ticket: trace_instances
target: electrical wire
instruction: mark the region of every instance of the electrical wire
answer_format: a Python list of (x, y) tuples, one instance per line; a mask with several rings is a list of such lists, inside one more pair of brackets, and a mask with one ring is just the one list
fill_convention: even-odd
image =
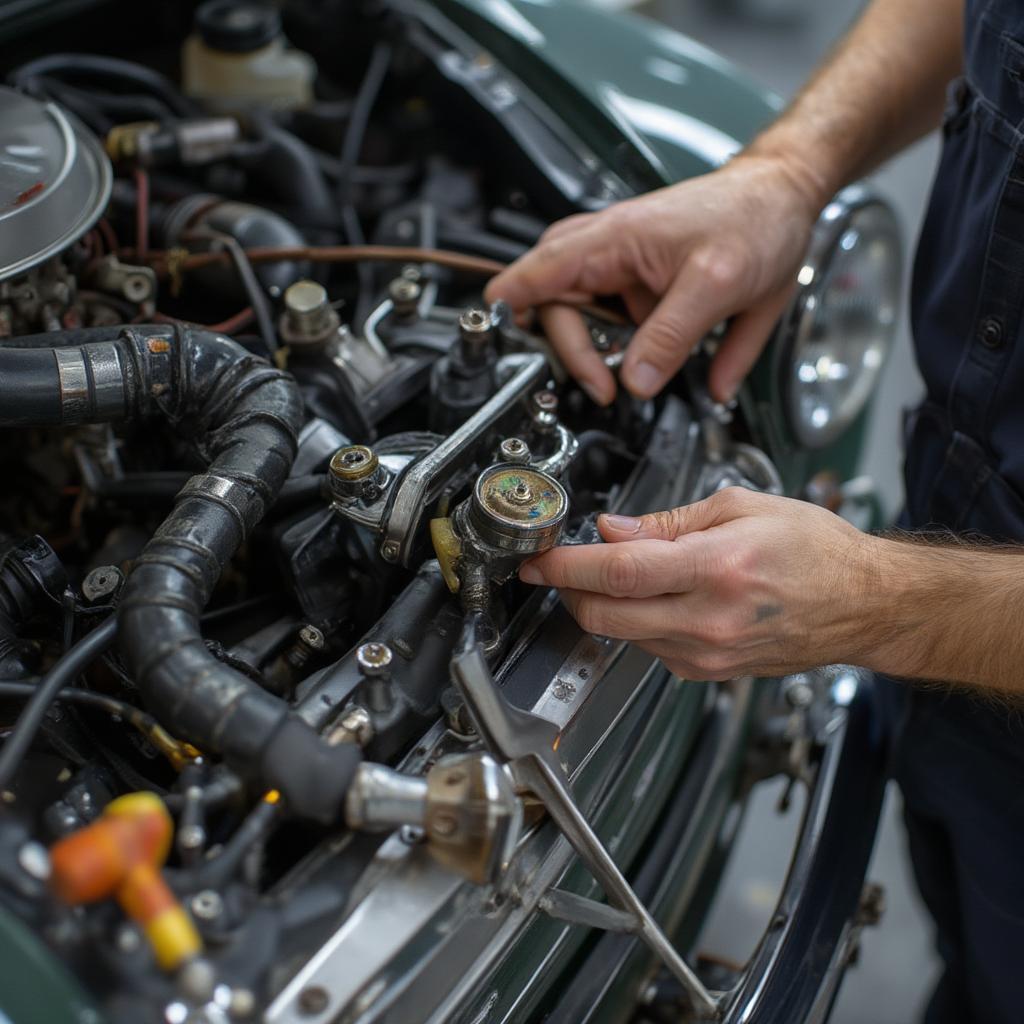
[[(365, 74), (355, 97), (350, 118), (345, 130), (338, 165), (337, 195), (345, 238), (352, 246), (365, 243), (362, 229), (352, 196), (353, 175), (361, 153), (373, 108), (391, 63), (392, 51), (388, 43), (379, 41), (374, 48)], [(372, 289), (373, 281), (371, 267), (361, 262), (357, 267), (359, 294), (356, 305), (357, 311), (363, 310)]]
[(186, 233), (182, 236), (185, 241), (192, 239), (206, 239), (222, 247), (226, 250), (235, 267), (237, 274), (250, 303), (250, 308), (255, 319), (258, 332), (270, 354), (275, 353), (279, 347), (270, 307), (266, 294), (254, 271), (246, 249), (231, 235), (206, 229), (197, 229)]
[(17, 720), (0, 750), (0, 790), (8, 789), (30, 746), (49, 708), (59, 695), (92, 661), (108, 649), (114, 641), (117, 631), (117, 618), (113, 616), (69, 648), (54, 664), (42, 678), (38, 686)]

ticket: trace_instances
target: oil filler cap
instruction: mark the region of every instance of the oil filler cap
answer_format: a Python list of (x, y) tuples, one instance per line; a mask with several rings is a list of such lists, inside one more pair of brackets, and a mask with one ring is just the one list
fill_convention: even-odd
[(484, 542), (502, 551), (527, 556), (541, 553), (556, 545), (562, 533), (568, 510), (568, 497), (563, 487), (550, 475), (527, 466), (501, 462), (484, 471), (477, 479), (471, 501), (469, 516), (473, 529)]

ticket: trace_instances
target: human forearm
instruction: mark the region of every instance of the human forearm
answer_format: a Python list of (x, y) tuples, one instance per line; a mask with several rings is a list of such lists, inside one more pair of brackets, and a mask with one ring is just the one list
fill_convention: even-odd
[(944, 102), (945, 86), (959, 71), (961, 63), (963, 0), (875, 0), (785, 112), (746, 149), (746, 155), (779, 157), (819, 209), (842, 186), (871, 170), (882, 161), (938, 125)]
[(865, 612), (870, 620), (864, 632), (864, 646), (858, 661), (876, 670), (900, 677), (965, 684), (1008, 693), (1024, 694), (1024, 546), (1000, 549), (971, 545), (935, 544), (876, 537), (866, 550), (866, 556), (874, 567), (878, 597)]

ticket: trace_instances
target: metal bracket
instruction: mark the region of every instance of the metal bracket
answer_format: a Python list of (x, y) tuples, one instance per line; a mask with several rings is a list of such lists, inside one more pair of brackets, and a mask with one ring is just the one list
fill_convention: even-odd
[[(568, 778), (556, 754), (560, 731), (550, 721), (510, 705), (495, 682), (475, 633), (479, 616), (468, 616), (462, 639), (451, 664), (453, 677), (481, 738), (491, 753), (508, 767), (519, 790), (535, 795), (603, 889), (614, 910), (631, 919), (630, 931), (635, 932), (658, 957), (686, 991), (698, 1020), (718, 1020), (720, 1015), (722, 995), (709, 991), (677, 951), (629, 884), (579, 808), (573, 796)], [(623, 931), (623, 916), (594, 913), (594, 909), (609, 910), (599, 903), (589, 907), (556, 891), (548, 894), (548, 911), (586, 912), (590, 926), (605, 927), (613, 921), (615, 931)]]

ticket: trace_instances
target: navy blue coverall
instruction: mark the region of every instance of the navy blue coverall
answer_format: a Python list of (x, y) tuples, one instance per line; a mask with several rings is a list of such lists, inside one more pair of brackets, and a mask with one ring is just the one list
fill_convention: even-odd
[[(905, 524), (916, 530), (935, 528), (1004, 541), (1024, 542), (1024, 52), (1024, 3), (1011, 0), (966, 0), (964, 77), (952, 85), (943, 131), (943, 151), (918, 248), (913, 278), (912, 321), (917, 357), (927, 390), (925, 402), (910, 419), (907, 439)], [(904, 795), (911, 850), (918, 884), (937, 924), (939, 949), (947, 968), (927, 1010), (926, 1024), (1021, 1024), (1024, 1020), (1024, 710), (1008, 708), (973, 694), (891, 684), (887, 694), (894, 729), (893, 772)]]

